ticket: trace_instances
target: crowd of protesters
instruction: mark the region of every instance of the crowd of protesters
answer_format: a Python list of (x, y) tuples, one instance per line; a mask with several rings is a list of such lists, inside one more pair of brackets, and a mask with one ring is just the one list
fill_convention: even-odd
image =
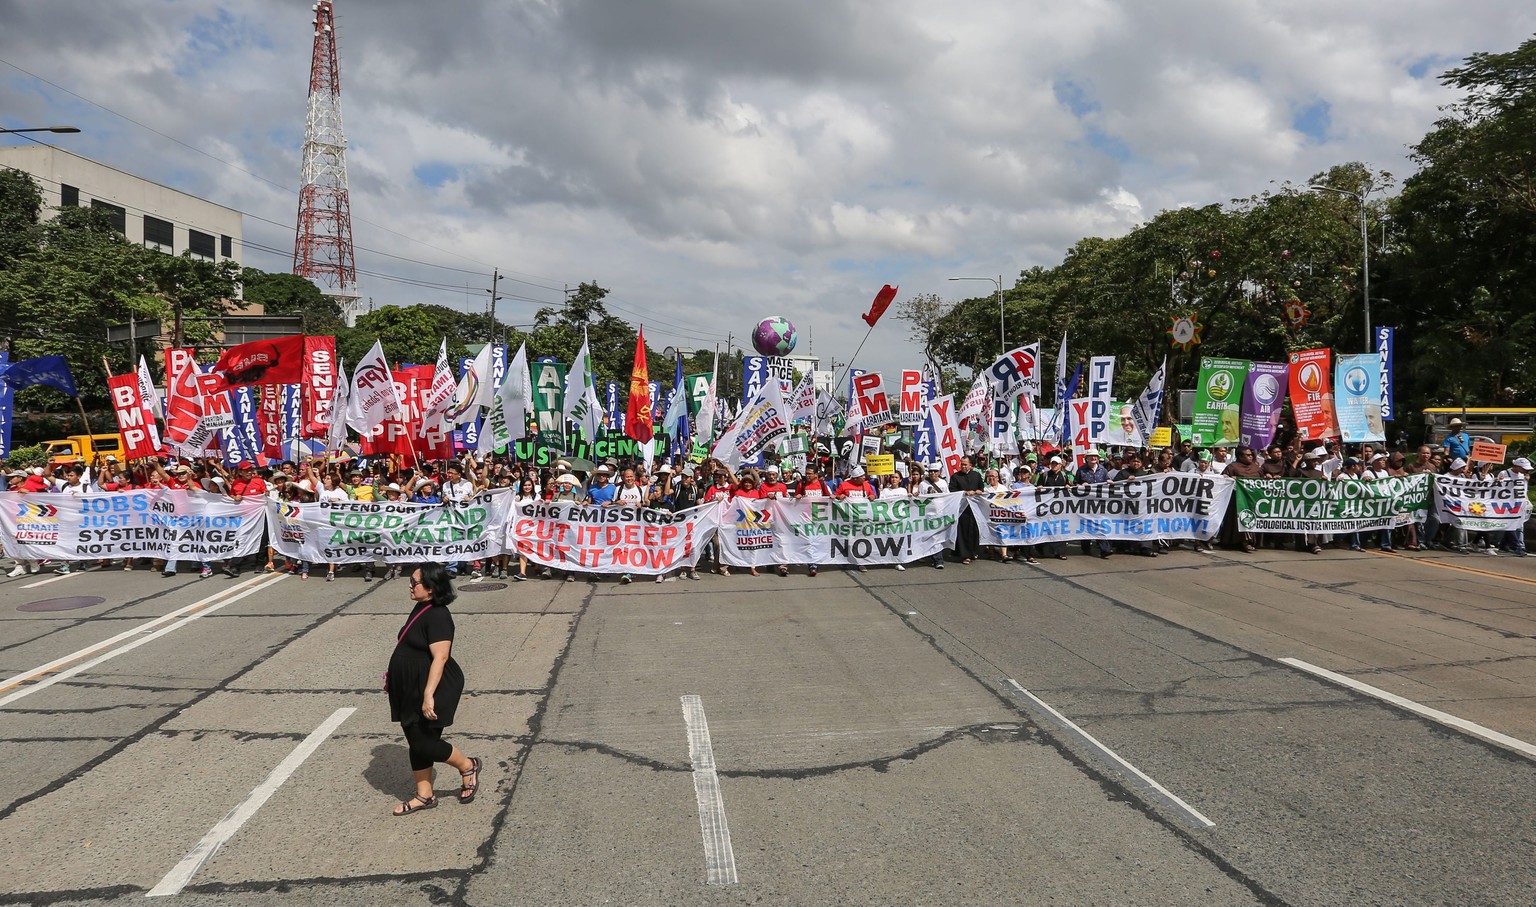
[[(946, 479), (938, 464), (899, 459), (894, 475), (870, 476), (859, 465), (812, 455), (798, 467), (789, 459), (734, 471), (718, 460), (662, 462), (649, 471), (637, 462), (573, 465), (564, 459), (542, 467), (497, 456), (472, 456), (411, 468), (389, 460), (283, 462), (259, 468), (248, 461), (229, 469), (216, 460), (122, 463), (113, 458), (7, 471), (7, 489), (14, 492), (78, 494), (150, 488), (184, 489), (236, 501), (267, 498), (288, 502), (338, 501), (461, 502), (488, 488), (512, 489), (518, 500), (564, 501), (602, 506), (628, 505), (678, 511), (725, 499), (868, 499), (943, 493), (995, 494), (1032, 486), (1066, 486), (1113, 482), (1172, 472), (1253, 478), (1380, 479), (1424, 473), (1459, 475), (1488, 481), (1531, 474), (1531, 461), (1520, 456), (1507, 467), (1469, 463), (1470, 440), (1455, 419), (1444, 442), (1407, 451), (1293, 438), (1258, 451), (1244, 446), (1197, 449), (1188, 439), (1171, 448), (1076, 451), (1026, 443), (1021, 454), (975, 462), (969, 457)], [(1083, 541), (1081, 553), (1106, 559), (1116, 552), (1150, 557), (1188, 546), (1193, 550), (1283, 548), (1320, 555), (1326, 548), (1526, 554), (1523, 530), (1477, 534), (1438, 523), (1432, 507), (1426, 523), (1342, 535), (1243, 533), (1229, 513), (1219, 539), (1120, 543)], [(981, 558), (1030, 563), (1068, 557), (1059, 542), (981, 551), (976, 524), (965, 514), (953, 549), (930, 560), (940, 570), (947, 561), (968, 565)], [(337, 579), (338, 566), (285, 560), (268, 546), (258, 558), (197, 565), (201, 576), (238, 576), (242, 568), (290, 572), (304, 579), (323, 568), (327, 582)], [(562, 572), (546, 568), (532, 575), (525, 557), (504, 553), (484, 561), (449, 565), (450, 574), (468, 573), (472, 580), (554, 578)], [(50, 569), (61, 574), (84, 568), (154, 569), (169, 577), (178, 574), (177, 561), (128, 560), (63, 563), (17, 561), (9, 576)], [(381, 563), (348, 566), (365, 580), (396, 577), (398, 567)], [(715, 570), (728, 577), (731, 569), (715, 557)], [(698, 580), (696, 568), (686, 568), (681, 575)], [(777, 565), (776, 573), (787, 576), (791, 565)], [(802, 566), (813, 577), (817, 564)]]

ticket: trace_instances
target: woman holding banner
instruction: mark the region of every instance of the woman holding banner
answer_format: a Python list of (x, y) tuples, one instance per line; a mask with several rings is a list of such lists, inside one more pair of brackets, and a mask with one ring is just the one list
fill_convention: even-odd
[(442, 564), (423, 563), (409, 575), (409, 593), (415, 605), (399, 635), (384, 678), (392, 719), (399, 722), (406, 738), (416, 794), (393, 808), (396, 817), (435, 807), (438, 801), (432, 786), (433, 764), (443, 762), (458, 770), (463, 781), (457, 800), (466, 805), (475, 799), (483, 761), (466, 755), (442, 738), (442, 731), (453, 723), (465, 685), (464, 673), (451, 655), (455, 629), (449, 607), (456, 597), (447, 569)]

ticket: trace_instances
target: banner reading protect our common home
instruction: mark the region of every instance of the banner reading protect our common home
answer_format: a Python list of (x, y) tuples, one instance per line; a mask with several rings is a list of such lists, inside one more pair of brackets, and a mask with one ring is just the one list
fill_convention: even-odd
[(907, 563), (930, 556), (952, 545), (965, 495), (959, 492), (931, 496), (865, 500), (761, 500), (740, 498), (721, 504), (722, 514), (717, 537), (723, 562), (731, 566), (760, 567), (784, 564), (846, 565)]
[(1237, 480), (1236, 501), (1239, 529), (1245, 532), (1262, 533), (1283, 532), (1324, 533), (1351, 532), (1395, 527), (1425, 520), (1429, 504), (1430, 475), (1420, 474), (1376, 480), (1337, 480), (1298, 478)]
[(674, 513), (630, 505), (596, 506), (565, 502), (525, 501), (517, 504), (508, 536), (508, 548), (540, 565), (576, 572), (653, 575), (696, 565), (703, 547), (718, 524), (719, 505), (711, 504)]
[(219, 560), (251, 554), (260, 547), (264, 525), (262, 501), (237, 502), (180, 490), (148, 489), (139, 491), (94, 493), (81, 495), (0, 493), (0, 540), (7, 555), (20, 559), (87, 560), (121, 558), (149, 558), (186, 561)]
[(1234, 480), (1219, 475), (1201, 476), (1180, 473), (1150, 476), (1126, 481), (1059, 487), (1027, 488), (995, 495), (974, 495), (967, 498), (980, 530), (982, 544), (1008, 546), (1060, 541), (1100, 540), (1129, 542), (1180, 539), (1208, 540), (1217, 534), (1233, 490)]
[(496, 555), (505, 551), (505, 530), (512, 511), (513, 497), (510, 488), (480, 493), (462, 504), (419, 504), (383, 501), (350, 501), (295, 504), (270, 500), (267, 504), (271, 545), (286, 558), (317, 563), (404, 563), (473, 561)]
[(1442, 523), (1473, 531), (1519, 530), (1529, 515), (1528, 486), (1524, 479), (1508, 481), (1491, 481), (1437, 474), (1434, 479), (1438, 518)]

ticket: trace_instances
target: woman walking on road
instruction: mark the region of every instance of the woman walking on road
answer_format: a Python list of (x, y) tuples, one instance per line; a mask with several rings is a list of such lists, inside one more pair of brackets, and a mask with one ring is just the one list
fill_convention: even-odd
[(408, 589), (415, 606), (399, 635), (384, 681), (390, 704), (391, 720), (400, 722), (406, 741), (417, 795), (395, 807), (393, 815), (402, 816), (438, 805), (432, 785), (432, 765), (443, 761), (460, 772), (463, 782), (457, 799), (468, 805), (476, 796), (482, 763), (442, 739), (443, 729), (451, 725), (464, 688), (464, 674), (451, 656), (455, 625), (448, 607), (456, 597), (445, 566), (427, 562), (411, 572)]

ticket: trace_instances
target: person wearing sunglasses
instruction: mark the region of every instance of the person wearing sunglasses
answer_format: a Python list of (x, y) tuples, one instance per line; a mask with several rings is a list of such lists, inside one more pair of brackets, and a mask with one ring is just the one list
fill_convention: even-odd
[(447, 567), (436, 563), (423, 563), (408, 576), (409, 594), (415, 605), (398, 637), (384, 681), (393, 720), (400, 723), (407, 742), (416, 795), (393, 808), (396, 817), (435, 807), (439, 801), (432, 786), (433, 764), (443, 762), (458, 770), (463, 782), (457, 798), (462, 805), (473, 802), (478, 789), (482, 760), (468, 756), (442, 738), (443, 729), (452, 725), (465, 685), (464, 673), (451, 655), (455, 626), (448, 608), (456, 597)]

